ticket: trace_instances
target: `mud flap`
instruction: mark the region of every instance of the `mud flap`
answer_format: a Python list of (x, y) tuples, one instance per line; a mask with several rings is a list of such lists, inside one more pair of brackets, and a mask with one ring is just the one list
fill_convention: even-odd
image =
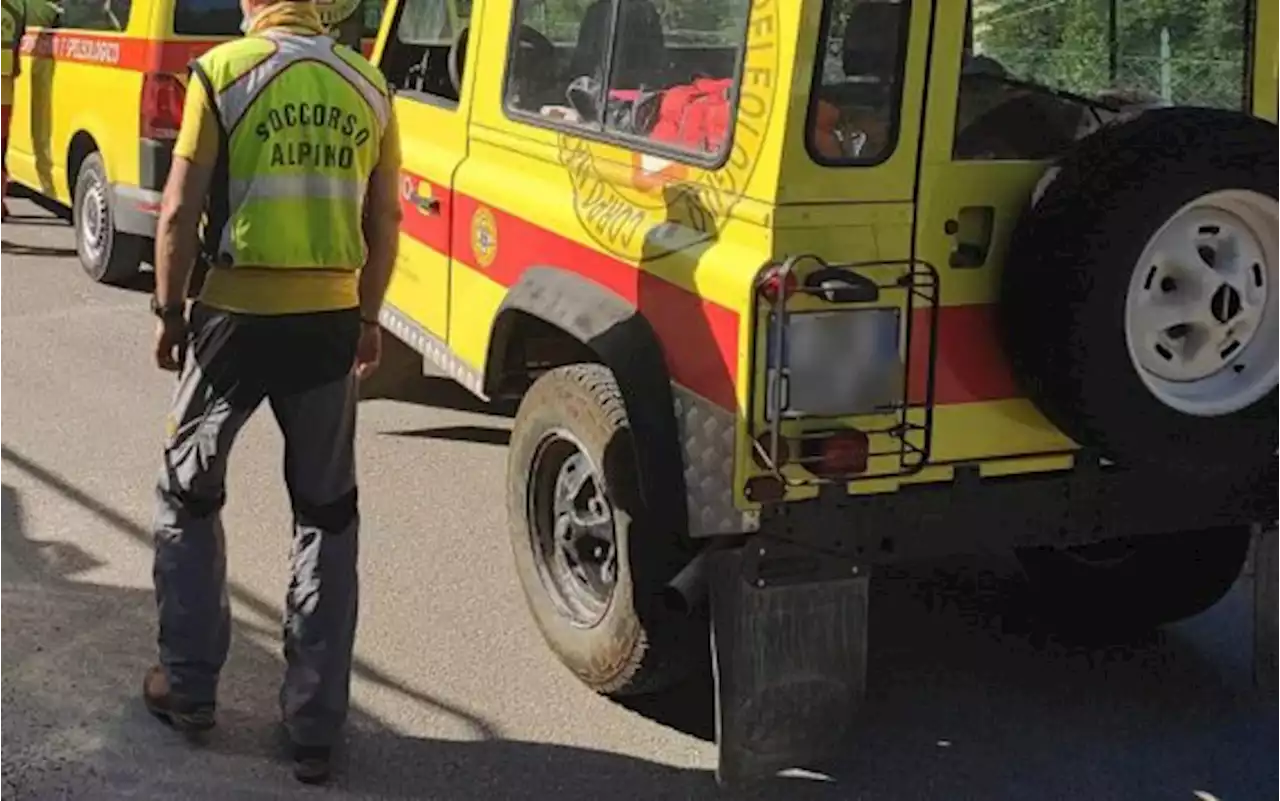
[(1268, 528), (1261, 531), (1254, 539), (1254, 680), (1259, 689), (1272, 695), (1277, 692), (1278, 679), (1277, 640), (1278, 635), (1277, 608), (1277, 546), (1278, 536), (1276, 528)]
[(808, 767), (830, 755), (842, 744), (865, 695), (868, 571), (844, 560), (759, 536), (742, 548), (717, 551), (709, 555), (712, 652), (716, 694), (716, 731), (719, 753), (716, 777), (720, 786), (733, 786), (773, 776), (785, 769)]

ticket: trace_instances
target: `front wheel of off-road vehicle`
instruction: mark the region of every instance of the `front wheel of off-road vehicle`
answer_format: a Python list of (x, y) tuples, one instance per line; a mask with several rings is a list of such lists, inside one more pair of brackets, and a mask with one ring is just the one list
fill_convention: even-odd
[(1098, 636), (1133, 634), (1189, 617), (1209, 609), (1228, 592), (1241, 573), (1248, 550), (1251, 531), (1244, 525), (1207, 530), (1127, 538), (1065, 549), (1045, 548), (1021, 549), (1016, 553), (1040, 607), (1053, 621), (1066, 629)]
[(515, 421), (509, 450), (507, 500), (515, 564), (531, 613), (551, 650), (581, 681), (600, 693), (621, 696), (663, 690), (681, 678), (703, 640), (696, 636), (696, 622), (667, 611), (662, 600), (663, 588), (687, 558), (675, 533), (649, 527), (635, 457), (632, 431), (620, 388), (611, 370), (599, 364), (575, 364), (554, 369), (539, 377), (522, 400)]

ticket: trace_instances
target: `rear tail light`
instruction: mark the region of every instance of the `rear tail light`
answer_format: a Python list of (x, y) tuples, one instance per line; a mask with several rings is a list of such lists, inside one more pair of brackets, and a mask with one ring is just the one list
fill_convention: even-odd
[(141, 138), (165, 140), (175, 139), (181, 125), (185, 95), (185, 87), (176, 75), (163, 73), (149, 73), (144, 76), (139, 126)]
[(869, 439), (865, 432), (854, 430), (848, 430), (833, 433), (829, 436), (812, 441), (813, 455), (806, 459), (806, 465), (814, 474), (825, 477), (859, 474), (867, 471), (869, 455)]
[(756, 503), (775, 503), (783, 499), (785, 495), (785, 488), (781, 480), (772, 475), (768, 476), (756, 476), (748, 479), (744, 488), (744, 495), (748, 501)]
[(759, 291), (769, 303), (776, 303), (780, 300), (784, 300), (794, 294), (798, 289), (798, 280), (795, 272), (778, 265), (766, 269), (759, 282)]

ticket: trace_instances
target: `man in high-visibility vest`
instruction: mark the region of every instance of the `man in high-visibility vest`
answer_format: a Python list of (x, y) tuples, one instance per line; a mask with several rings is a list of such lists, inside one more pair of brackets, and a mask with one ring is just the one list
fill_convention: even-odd
[[(268, 401), (285, 439), (285, 476), (293, 511), (292, 578), (287, 595), (284, 638), (287, 667), (280, 695), (281, 714), (293, 746), (294, 774), (301, 782), (323, 782), (329, 774), (330, 753), (348, 712), (353, 641), (357, 615), (357, 495), (354, 450), (358, 380), (378, 365), (381, 349), (378, 316), (397, 251), (399, 146), (388, 88), (381, 74), (360, 55), (325, 36), (312, 0), (242, 0), (248, 36), (211, 49), (193, 64), (184, 114), (163, 199), (157, 235), (155, 360), (163, 370), (181, 370), (170, 416), (157, 492), (154, 577), (159, 619), (159, 663), (144, 676), (144, 701), (154, 716), (188, 733), (213, 727), (218, 678), (227, 654), (231, 624), (225, 584), (226, 556), (221, 521), (228, 451), (241, 427), (264, 400)], [(203, 221), (208, 273), (188, 317), (184, 303)]]
[(12, 106), (16, 80), (20, 70), (19, 48), (27, 26), (51, 26), (61, 12), (60, 6), (45, 0), (0, 0), (0, 19), (2, 23), (3, 52), (0, 56), (0, 207), (4, 218), (8, 218), (7, 195), (8, 186), (7, 153)]

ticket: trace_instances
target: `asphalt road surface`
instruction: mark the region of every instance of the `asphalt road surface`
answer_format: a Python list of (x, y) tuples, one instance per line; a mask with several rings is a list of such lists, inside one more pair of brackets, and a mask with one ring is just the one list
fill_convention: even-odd
[[(191, 799), (346, 798), (659, 800), (715, 798), (707, 683), (694, 682), (671, 697), (623, 707), (584, 690), (548, 653), (530, 622), (511, 567), (501, 496), (508, 420), (485, 411), (443, 378), (427, 378), (361, 406), (362, 600), (351, 727), (334, 785), (322, 790), (296, 786), (279, 756), (275, 712), (289, 517), (281, 476), (281, 441), (267, 412), (247, 426), (232, 457), (227, 522), (236, 631), (220, 697), (220, 727), (208, 745), (194, 748), (148, 718), (137, 697), (142, 673), (155, 657), (148, 524), (164, 414), (174, 379), (150, 366), (146, 283), (125, 290), (94, 285), (80, 270), (67, 226), (20, 201), (17, 220), (3, 226), (3, 773), (5, 798)], [(784, 780), (747, 794), (756, 798), (892, 800), (1195, 799), (1258, 801), (1277, 797), (1277, 710), (1275, 700), (1254, 692), (1250, 670), (1251, 605), (1247, 578), (1218, 608), (1143, 641), (1104, 648), (1074, 646), (1045, 633), (1025, 615), (1017, 581), (1000, 561), (966, 561), (919, 568), (881, 580), (873, 595), (869, 699), (862, 726), (842, 758), (825, 768), (834, 782)]]

